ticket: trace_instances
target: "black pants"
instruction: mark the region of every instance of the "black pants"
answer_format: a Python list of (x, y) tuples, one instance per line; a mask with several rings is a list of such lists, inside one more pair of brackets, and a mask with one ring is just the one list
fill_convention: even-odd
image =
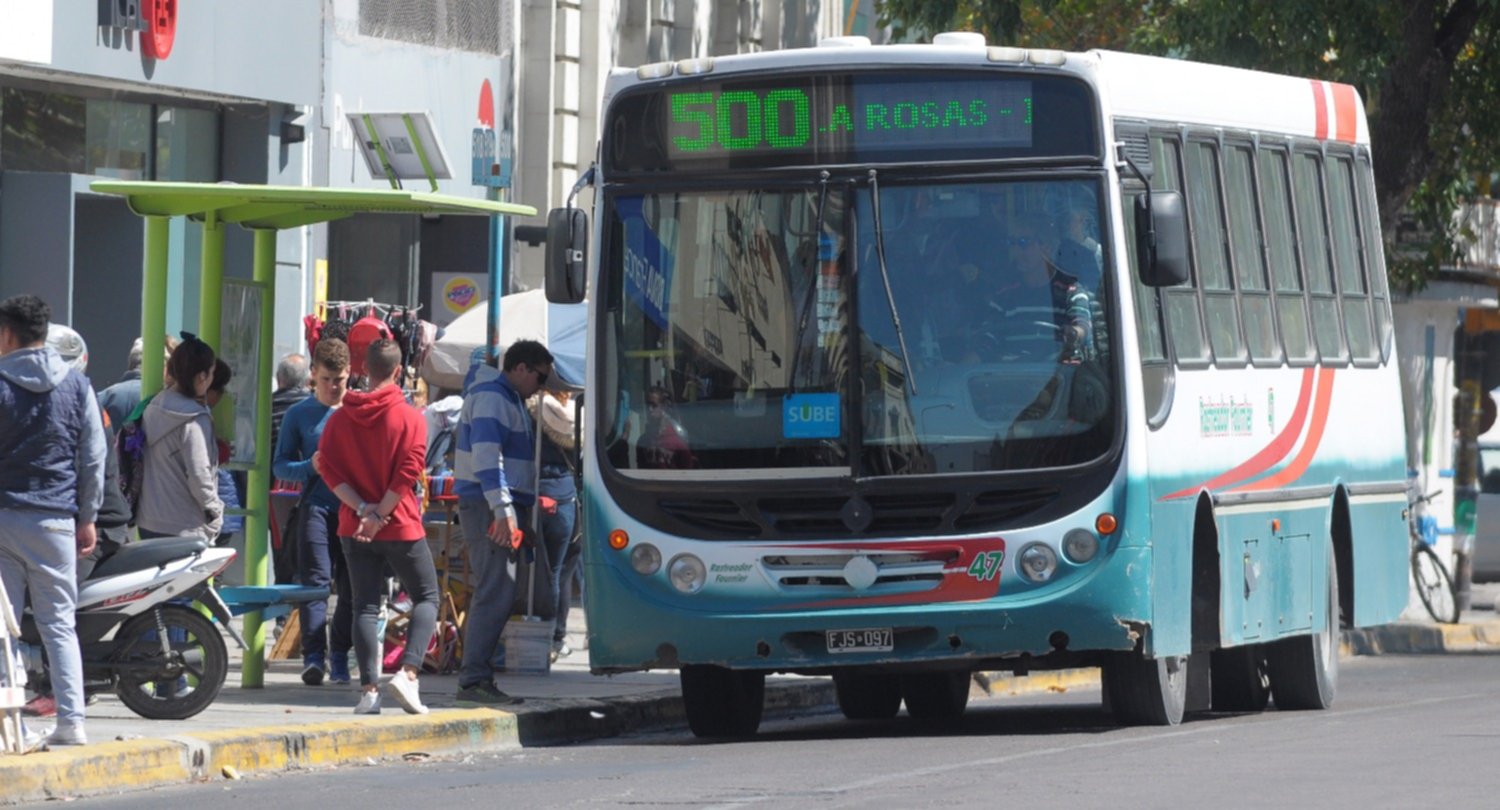
[(413, 541), (383, 541), (359, 542), (350, 537), (341, 537), (344, 555), (349, 571), (354, 613), (354, 647), (359, 663), (361, 685), (368, 686), (377, 683), (381, 670), (383, 651), (382, 639), (376, 638), (385, 567), (388, 563), (412, 601), (402, 665), (420, 669), (436, 626), (438, 611), (438, 580), (426, 538)]

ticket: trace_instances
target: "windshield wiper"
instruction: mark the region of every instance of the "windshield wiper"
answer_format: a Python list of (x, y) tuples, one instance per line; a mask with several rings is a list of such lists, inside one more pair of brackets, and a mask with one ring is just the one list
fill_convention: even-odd
[(913, 397), (918, 394), (908, 350), (888, 273), (881, 215), (880, 193), (877, 170), (871, 169), (868, 174), (871, 183), (873, 224), (875, 229), (877, 256), (882, 281), (889, 304), (895, 332), (901, 352), (905, 375)]
[[(801, 344), (805, 339), (810, 315), (814, 308), (814, 302), (818, 294), (820, 281), (818, 275), (817, 258), (823, 236), (824, 212), (827, 199), (830, 173), (825, 170), (819, 172), (819, 196), (815, 213), (814, 244), (814, 253), (811, 262), (811, 279), (800, 307), (801, 315), (795, 339)], [(797, 373), (804, 356), (812, 351), (812, 345), (800, 345), (793, 359), (793, 367), (789, 376), (791, 393), (797, 391)]]

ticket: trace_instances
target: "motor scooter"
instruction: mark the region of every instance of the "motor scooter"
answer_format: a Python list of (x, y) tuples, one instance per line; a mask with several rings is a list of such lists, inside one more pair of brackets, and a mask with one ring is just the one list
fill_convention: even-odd
[[(219, 627), (227, 631), (243, 649), (246, 644), (230, 624), (231, 612), (214, 587), (211, 579), (227, 568), (236, 556), (234, 549), (215, 547), (199, 536), (148, 539), (126, 545), (98, 565), (79, 588), (76, 619), (87, 691), (112, 689), (129, 709), (149, 719), (184, 719), (201, 713), (216, 697), (227, 679), (228, 651)], [(25, 667), (31, 684), (50, 681), (40, 635), (28, 610), (22, 620), (21, 640), (27, 645)], [(218, 621), (218, 627), (198, 607)]]

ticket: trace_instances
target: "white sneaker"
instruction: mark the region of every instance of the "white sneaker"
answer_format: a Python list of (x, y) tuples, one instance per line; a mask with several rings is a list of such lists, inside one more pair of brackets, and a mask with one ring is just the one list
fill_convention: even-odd
[(407, 677), (404, 671), (398, 671), (390, 680), (387, 685), (387, 689), (395, 700), (410, 714), (428, 714), (428, 709), (420, 700), (418, 683), (416, 679)]
[(64, 746), (79, 746), (87, 744), (87, 738), (82, 726), (68, 723), (59, 722), (57, 726), (47, 738), (46, 743), (48, 748)]
[(380, 714), (381, 710), (381, 700), (379, 690), (373, 690), (371, 691), (361, 691), (361, 696), (357, 705), (354, 710), (354, 714)]

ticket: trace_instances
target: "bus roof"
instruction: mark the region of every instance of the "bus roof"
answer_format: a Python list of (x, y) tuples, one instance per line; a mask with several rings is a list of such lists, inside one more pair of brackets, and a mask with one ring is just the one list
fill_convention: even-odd
[[(1107, 118), (1121, 117), (1247, 130), (1368, 145), (1369, 137), (1363, 102), (1351, 85), (1168, 58), (1099, 50), (1080, 53), (946, 44), (851, 45), (842, 37), (842, 44), (658, 63), (637, 68), (616, 68), (607, 82), (603, 105), (627, 88), (672, 77), (756, 73), (804, 68), (886, 68), (902, 66), (1022, 68), (1028, 70), (1071, 72), (1089, 78), (1099, 86)], [(1047, 54), (1063, 64), (1032, 64), (1029, 54)], [(1002, 50), (1006, 60), (996, 61)]]

